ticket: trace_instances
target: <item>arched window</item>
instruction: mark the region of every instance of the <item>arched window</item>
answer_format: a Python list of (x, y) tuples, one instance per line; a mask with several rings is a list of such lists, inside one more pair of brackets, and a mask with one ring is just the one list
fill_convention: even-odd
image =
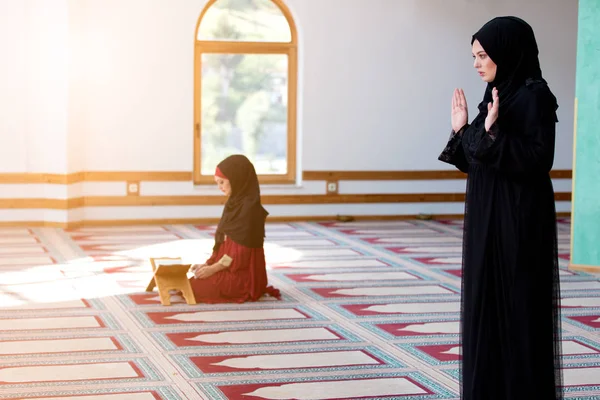
[(245, 154), (254, 164), (262, 183), (293, 183), (296, 176), (296, 107), (297, 85), (297, 35), (294, 22), (288, 9), (281, 0), (210, 0), (200, 15), (196, 30), (194, 72), (194, 183), (198, 184), (212, 182), (215, 168), (218, 162), (229, 155), (238, 153)]

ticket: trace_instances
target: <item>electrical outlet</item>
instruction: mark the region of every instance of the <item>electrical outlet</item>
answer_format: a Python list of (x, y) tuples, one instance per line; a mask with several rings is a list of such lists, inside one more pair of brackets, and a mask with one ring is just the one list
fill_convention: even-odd
[(338, 182), (336, 181), (328, 181), (326, 185), (326, 190), (328, 194), (337, 194), (338, 192)]
[(133, 196), (139, 195), (139, 186), (140, 188), (139, 182), (127, 182), (127, 194), (130, 195), (135, 195)]

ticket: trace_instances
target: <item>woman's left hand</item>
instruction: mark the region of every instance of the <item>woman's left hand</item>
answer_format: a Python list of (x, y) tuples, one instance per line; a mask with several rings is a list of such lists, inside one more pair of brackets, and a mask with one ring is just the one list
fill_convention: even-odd
[(194, 275), (196, 279), (205, 279), (213, 275), (216, 271), (214, 267), (208, 265), (204, 265), (194, 271)]
[(206, 266), (208, 264), (193, 264), (190, 268), (190, 272), (195, 273), (195, 271)]
[(495, 88), (493, 88), (492, 93), (492, 102), (488, 103), (488, 112), (487, 116), (485, 120), (485, 128), (488, 133), (491, 127), (496, 121), (498, 117), (499, 103), (498, 90)]

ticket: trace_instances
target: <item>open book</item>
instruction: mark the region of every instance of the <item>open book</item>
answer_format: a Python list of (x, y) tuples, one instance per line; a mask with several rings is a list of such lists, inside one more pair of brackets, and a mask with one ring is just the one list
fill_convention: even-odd
[(184, 263), (181, 258), (172, 258), (164, 257), (162, 258), (150, 258), (150, 260), (154, 274), (155, 275), (172, 275), (176, 274), (187, 273), (192, 264), (188, 263)]
[(160, 266), (178, 265), (182, 265), (183, 263), (182, 259), (180, 258), (151, 258), (151, 263), (157, 268)]

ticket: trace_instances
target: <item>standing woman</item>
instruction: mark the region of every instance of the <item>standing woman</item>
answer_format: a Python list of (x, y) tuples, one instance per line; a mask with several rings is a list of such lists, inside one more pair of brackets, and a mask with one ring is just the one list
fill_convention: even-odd
[(461, 400), (561, 400), (560, 297), (555, 204), (553, 188), (549, 173), (554, 161), (557, 100), (542, 77), (538, 56), (538, 48), (532, 27), (517, 17), (498, 17), (488, 22), (471, 38), (475, 67), (482, 78), (488, 84), (476, 118), (468, 125), (467, 103), (462, 89), (455, 90), (452, 102), (452, 135), (439, 159), (468, 174), (466, 200), (463, 263), (461, 326), (462, 357), (461, 376)]
[(232, 155), (217, 165), (214, 178), (219, 188), (228, 198), (215, 234), (215, 242), (212, 255), (203, 265), (194, 265), (191, 270), (194, 274), (190, 281), (197, 302), (214, 303), (256, 301), (265, 294), (279, 298), (280, 294), (278, 290), (268, 285), (264, 250), (265, 222), (268, 213), (261, 205), (259, 182), (253, 165), (244, 155)]

